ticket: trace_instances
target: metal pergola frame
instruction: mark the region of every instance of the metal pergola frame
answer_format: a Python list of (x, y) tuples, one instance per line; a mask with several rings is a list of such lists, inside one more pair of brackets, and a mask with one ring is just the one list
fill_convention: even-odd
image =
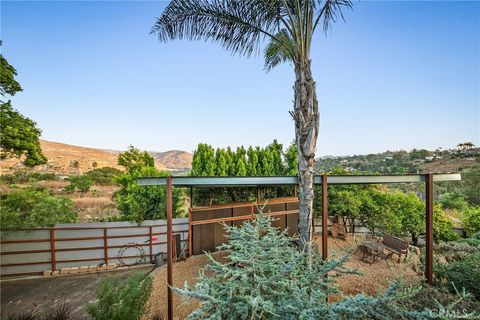
[[(425, 182), (426, 222), (426, 252), (425, 273), (427, 282), (433, 285), (433, 183), (443, 181), (458, 181), (462, 179), (460, 173), (429, 173), (425, 174), (359, 175), (315, 175), (314, 184), (322, 186), (322, 256), (324, 260), (328, 257), (327, 244), (327, 224), (328, 212), (327, 189), (328, 185), (359, 184), (393, 184), (404, 183)], [(167, 236), (167, 274), (168, 296), (168, 320), (173, 319), (173, 309), (172, 288), (173, 283), (172, 266), (172, 194), (173, 186), (182, 187), (262, 187), (285, 186), (298, 186), (298, 177), (294, 176), (242, 177), (205, 177), (169, 176), (167, 177), (142, 177), (137, 179), (137, 184), (143, 186), (166, 186)]]

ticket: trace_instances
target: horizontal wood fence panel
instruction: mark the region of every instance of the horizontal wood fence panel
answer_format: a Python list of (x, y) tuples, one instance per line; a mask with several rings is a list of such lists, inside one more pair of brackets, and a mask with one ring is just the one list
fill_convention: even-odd
[[(42, 274), (45, 270), (56, 270), (66, 267), (72, 267), (98, 264), (111, 262), (128, 265), (153, 261), (155, 255), (162, 253), (166, 256), (167, 249), (166, 220), (150, 220), (144, 221), (141, 225), (129, 222), (111, 222), (89, 223), (59, 224), (52, 228), (46, 228), (18, 230), (1, 230), (0, 236), (1, 260), (0, 271), (2, 276), (14, 276)], [(174, 218), (173, 223), (173, 234), (180, 234), (182, 249), (188, 250), (189, 224), (189, 218)]]
[(292, 235), (296, 232), (298, 223), (298, 198), (279, 198), (268, 200), (264, 204), (246, 203), (236, 203), (194, 208), (190, 208), (190, 226), (191, 234), (190, 253), (196, 255), (205, 252), (213, 252), (219, 246), (227, 241), (227, 239), (223, 224), (230, 226), (241, 226), (244, 222), (253, 218), (255, 214), (263, 210), (264, 213), (271, 215), (274, 219), (273, 225), (280, 229), (289, 229), (288, 233)]

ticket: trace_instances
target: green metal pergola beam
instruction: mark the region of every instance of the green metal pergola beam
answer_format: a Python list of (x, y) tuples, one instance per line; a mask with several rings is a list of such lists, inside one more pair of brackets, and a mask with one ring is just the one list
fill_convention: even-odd
[[(195, 177), (176, 176), (172, 177), (174, 186), (183, 187), (217, 187), (276, 186), (298, 185), (298, 178), (294, 176), (256, 177)], [(337, 175), (327, 176), (327, 184), (389, 184), (402, 183), (425, 182), (425, 174), (407, 174), (405, 175)], [(144, 186), (155, 185), (166, 186), (167, 177), (143, 177), (137, 179), (137, 183)], [(458, 181), (462, 179), (460, 173), (437, 173), (433, 175), (433, 182), (448, 181)], [(320, 185), (322, 184), (322, 175), (315, 176), (314, 183)]]

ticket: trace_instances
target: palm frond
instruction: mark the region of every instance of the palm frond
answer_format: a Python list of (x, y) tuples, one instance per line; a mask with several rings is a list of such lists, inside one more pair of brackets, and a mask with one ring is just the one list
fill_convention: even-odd
[(217, 0), (173, 0), (157, 20), (151, 32), (157, 35), (160, 41), (179, 39), (198, 40), (209, 40), (220, 43), (224, 48), (234, 53), (248, 56), (259, 51), (259, 47), (266, 38), (275, 39), (274, 35), (279, 29), (280, 0), (261, 1), (247, 0), (231, 0), (227, 1)]
[(313, 27), (314, 31), (321, 20), (323, 27), (323, 31), (326, 32), (330, 29), (331, 24), (336, 22), (339, 17), (344, 21), (343, 9), (352, 9), (353, 5), (351, 0), (319, 0), (314, 2), (317, 12)]
[(264, 51), (265, 65), (264, 67), (267, 72), (279, 64), (284, 62), (293, 60), (295, 51), (293, 47), (293, 41), (290, 36), (286, 29), (283, 29), (275, 35), (276, 40), (272, 40), (266, 47)]

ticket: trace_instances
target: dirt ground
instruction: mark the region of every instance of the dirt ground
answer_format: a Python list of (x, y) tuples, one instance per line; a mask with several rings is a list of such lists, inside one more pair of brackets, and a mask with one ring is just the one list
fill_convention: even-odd
[[(346, 274), (337, 279), (337, 286), (346, 295), (361, 293), (372, 295), (385, 291), (392, 281), (399, 279), (404, 283), (409, 283), (413, 284), (421, 280), (420, 276), (413, 269), (419, 265), (419, 256), (414, 254), (409, 257), (406, 262), (397, 263), (397, 256), (388, 261), (383, 260), (370, 264), (362, 260), (362, 253), (358, 249), (344, 266), (351, 270), (357, 270), (362, 275)], [(165, 265), (152, 273), (153, 281), (153, 290), (148, 305), (148, 311), (143, 320), (156, 319), (166, 319), (167, 309), (167, 291), (166, 280), (167, 274)], [(200, 255), (189, 258), (185, 261), (174, 263), (173, 275), (175, 287), (182, 287), (186, 281), (192, 287), (196, 282), (199, 270), (209, 261), (205, 255)], [(335, 254), (340, 257), (347, 249), (356, 249), (364, 241), (363, 236), (350, 237), (344, 240), (329, 238), (329, 255)], [(185, 302), (182, 298), (174, 294), (173, 300), (174, 308), (174, 319), (184, 319), (194, 310), (198, 307), (198, 302), (189, 300)], [(221, 258), (225, 253), (217, 252), (213, 254), (216, 259)], [(320, 246), (322, 240), (315, 236), (316, 243)], [(336, 300), (341, 297), (331, 297), (331, 300)]]
[(94, 274), (53, 277), (39, 277), (22, 279), (4, 280), (0, 281), (1, 295), (1, 312), (0, 319), (6, 319), (13, 314), (18, 315), (28, 311), (36, 309), (41, 310), (47, 310), (55, 304), (62, 304), (65, 300), (70, 307), (73, 319), (77, 320), (82, 319), (91, 319), (87, 313), (85, 308), (88, 302), (95, 300), (96, 288), (102, 279), (109, 277), (127, 278), (132, 272), (141, 272), (146, 273), (151, 271), (153, 267), (151, 265)]

